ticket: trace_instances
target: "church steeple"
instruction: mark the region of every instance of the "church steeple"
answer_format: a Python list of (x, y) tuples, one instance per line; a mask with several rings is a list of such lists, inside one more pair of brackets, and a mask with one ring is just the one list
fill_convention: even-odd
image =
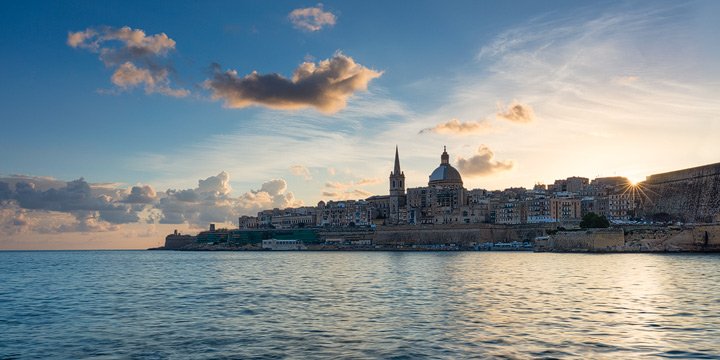
[(394, 169), (393, 173), (394, 175), (398, 175), (401, 174), (401, 171), (399, 159), (398, 147), (396, 144), (396, 151), (395, 156)]
[(441, 164), (449, 164), (449, 156), (447, 152), (446, 151), (446, 146), (444, 146), (444, 150), (441, 156)]
[(405, 194), (405, 178), (404, 174), (401, 170), (399, 158), (399, 153), (397, 145), (395, 155), (394, 168), (389, 177), (389, 188), (391, 196), (401, 196)]

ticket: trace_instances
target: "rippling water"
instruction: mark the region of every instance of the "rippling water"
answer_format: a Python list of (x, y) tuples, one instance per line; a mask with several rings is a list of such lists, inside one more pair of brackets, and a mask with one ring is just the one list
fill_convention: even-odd
[(0, 252), (0, 358), (401, 358), (540, 357), (625, 358), (651, 355), (672, 358), (720, 358), (720, 256), (627, 254), (607, 255), (464, 252), (420, 253), (360, 252), (225, 252), (71, 251), (65, 252)]

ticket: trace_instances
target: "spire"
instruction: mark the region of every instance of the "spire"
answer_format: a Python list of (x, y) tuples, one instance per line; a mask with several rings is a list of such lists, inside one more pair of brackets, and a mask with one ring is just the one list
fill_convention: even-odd
[(449, 156), (447, 152), (446, 151), (446, 146), (444, 146), (444, 148), (443, 152), (441, 156), (441, 164), (449, 164)]
[(396, 146), (396, 150), (394, 168), (394, 175), (398, 175), (401, 173), (400, 166), (398, 150), (397, 144)]

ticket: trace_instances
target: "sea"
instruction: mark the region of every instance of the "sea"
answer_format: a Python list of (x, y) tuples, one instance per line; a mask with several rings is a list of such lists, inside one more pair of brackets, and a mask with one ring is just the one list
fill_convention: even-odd
[(362, 359), (567, 358), (602, 359), (659, 358), (720, 359), (720, 254), (565, 254), (517, 252), (182, 252), (160, 251), (0, 251), (0, 359)]

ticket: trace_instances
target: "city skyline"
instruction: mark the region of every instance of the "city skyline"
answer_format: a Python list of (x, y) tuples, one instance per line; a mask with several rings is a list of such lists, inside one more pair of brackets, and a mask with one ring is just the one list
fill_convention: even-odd
[[(320, 200), (358, 199), (387, 193), (387, 175), (393, 168), (393, 150), (398, 146), (408, 188), (425, 185), (444, 145), (469, 190), (526, 187), (569, 177), (625, 176), (636, 183), (649, 175), (718, 162), (719, 106), (715, 98), (720, 88), (720, 48), (712, 39), (720, 30), (714, 19), (720, 7), (710, 0), (684, 3), (556, 2), (551, 5), (520, 1), (507, 4), (460, 2), (441, 7), (435, 2), (418, 2), (411, 11), (399, 4), (253, 2), (200, 5), (192, 3), (104, 4), (8, 3), (2, 19), (7, 29), (0, 38), (10, 51), (4, 55), (0, 147), (0, 181), (9, 184), (0, 211), (1, 248), (141, 248), (154, 245), (170, 229), (192, 230), (266, 208), (315, 204)], [(16, 182), (31, 182), (34, 187), (17, 190)]]

